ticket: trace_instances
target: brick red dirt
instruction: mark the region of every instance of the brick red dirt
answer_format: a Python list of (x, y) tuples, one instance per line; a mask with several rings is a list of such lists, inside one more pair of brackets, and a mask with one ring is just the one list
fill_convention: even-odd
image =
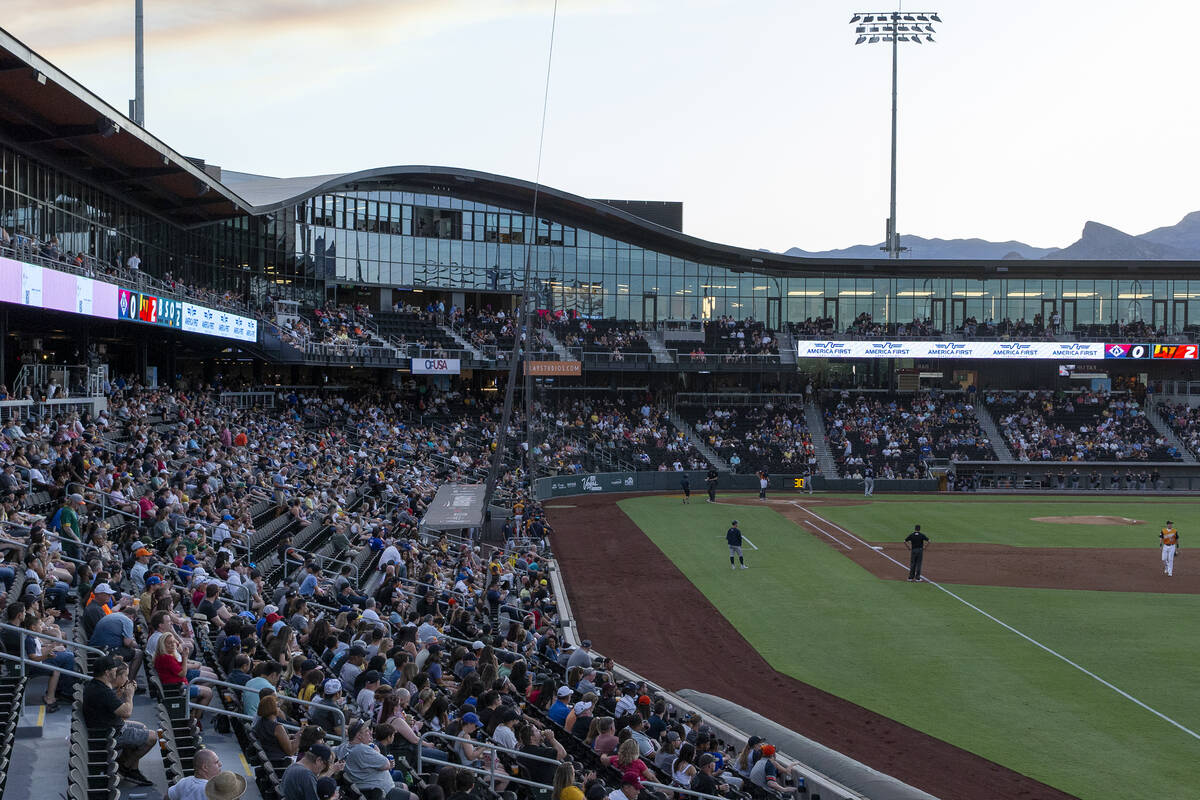
[[(1191, 566), (1188, 552), (1177, 555), (1173, 577), (1164, 576), (1158, 547), (1140, 548), (1039, 548), (977, 543), (937, 543), (937, 530), (928, 530), (932, 541), (925, 555), (922, 572), (925, 577), (943, 583), (992, 586), (1159, 593), (1200, 594), (1200, 569), (1185, 570), (1184, 564)], [(883, 549), (876, 552), (819, 517), (821, 506), (813, 504), (802, 509), (790, 504), (773, 504), (775, 511), (800, 525), (836, 551), (842, 553), (881, 579), (906, 580), (909, 554), (902, 542), (870, 542)], [(1157, 539), (1157, 531), (1146, 526), (1144, 539), (1150, 543)], [(754, 506), (757, 500), (741, 497), (725, 501)], [(906, 566), (901, 567), (881, 556), (880, 551)]]
[(625, 495), (567, 497), (546, 504), (554, 531), (553, 544), (581, 633), (591, 639), (598, 650), (670, 690), (688, 688), (724, 697), (818, 742), (944, 800), (993, 800), (997, 798), (1035, 800), (1069, 800), (1072, 796), (974, 754), (775, 671), (615, 503)]

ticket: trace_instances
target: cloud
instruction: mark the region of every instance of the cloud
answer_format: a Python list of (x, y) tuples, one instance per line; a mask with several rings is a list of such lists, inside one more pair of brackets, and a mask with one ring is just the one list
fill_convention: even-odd
[[(456, 27), (526, 16), (549, 16), (552, 0), (311, 0), (153, 0), (147, 3), (145, 26), (149, 47), (210, 45), (214, 43), (239, 44), (293, 34), (323, 35), (333, 39), (382, 40), (394, 41), (425, 37)], [(5, 0), (6, 29), (35, 48), (49, 53), (70, 50), (73, 55), (129, 50), (133, 32), (132, 4), (125, 0), (58, 0), (48, 12), (44, 0)], [(602, 0), (571, 3), (571, 11), (623, 13), (633, 7), (625, 0), (607, 3)]]

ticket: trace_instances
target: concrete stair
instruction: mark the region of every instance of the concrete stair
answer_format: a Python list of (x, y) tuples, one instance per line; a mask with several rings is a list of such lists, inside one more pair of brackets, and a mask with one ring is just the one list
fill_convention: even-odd
[(550, 344), (553, 350), (560, 360), (567, 361), (577, 361), (580, 359), (576, 355), (572, 354), (568, 348), (561, 342), (551, 329), (546, 328), (539, 330), (544, 341)]
[(1184, 463), (1197, 463), (1196, 457), (1159, 414), (1156, 406), (1158, 400), (1148, 399), (1142, 403), (1147, 420), (1164, 438), (1180, 452)]
[(819, 406), (814, 403), (805, 406), (805, 419), (818, 461), (818, 468), (822, 476), (835, 480), (838, 476), (837, 466), (830, 448), (824, 425), (824, 421)]
[(438, 325), (439, 329), (456, 342), (461, 349), (471, 353), (475, 360), (480, 361), (484, 361), (485, 359), (482, 353), (450, 327), (445, 325)]
[(798, 365), (797, 356), (796, 344), (791, 334), (779, 331), (776, 335), (779, 351), (781, 365), (790, 366)]
[(675, 412), (662, 408), (663, 413), (668, 417), (672, 425), (686, 437), (715, 469), (722, 472), (730, 472), (731, 468), (728, 463), (709, 447), (703, 438)]
[(670, 352), (665, 346), (665, 342), (661, 330), (649, 330), (645, 332), (645, 338), (650, 347), (651, 351), (654, 356), (656, 363), (667, 364), (675, 363)]
[(974, 402), (975, 412), (981, 428), (988, 437), (992, 447), (999, 460), (1003, 462), (1010, 462), (1014, 461), (1013, 455), (1007, 444), (1005, 437), (987, 408), (983, 403), (978, 402)]

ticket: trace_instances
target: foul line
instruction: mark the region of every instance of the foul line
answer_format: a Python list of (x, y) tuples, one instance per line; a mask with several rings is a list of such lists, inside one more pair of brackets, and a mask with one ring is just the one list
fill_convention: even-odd
[(749, 546), (755, 550), (758, 550), (757, 546), (753, 544), (753, 542), (747, 537), (743, 535), (743, 541), (749, 545)]
[[(1042, 650), (1052, 655), (1142, 708), (1196, 739), (1200, 740), (1199, 734), (1155, 709), (1060, 653), (1043, 644), (954, 593), (935, 581), (923, 577), (921, 581), (929, 583), (948, 595)], [(845, 534), (904, 569), (909, 569), (904, 564), (881, 550), (876, 550), (867, 542), (844, 528), (821, 517), (808, 509), (802, 510), (821, 522)]]

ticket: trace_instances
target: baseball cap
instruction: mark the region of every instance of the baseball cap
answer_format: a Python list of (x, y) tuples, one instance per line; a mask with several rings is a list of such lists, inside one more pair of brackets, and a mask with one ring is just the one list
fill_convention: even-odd
[(715, 763), (715, 757), (710, 753), (703, 753), (698, 760), (697, 765), (702, 768), (707, 765)]
[(574, 704), (573, 709), (576, 715), (580, 715), (592, 708), (593, 704), (591, 702), (581, 701)]
[(382, 674), (376, 670), (368, 670), (363, 675), (363, 679), (364, 683), (382, 681)]
[(738, 520), (732, 520), (732, 525), (738, 525)]
[(106, 583), (101, 583), (93, 588), (93, 594), (102, 594), (115, 595), (113, 588)]
[(195, 556), (189, 553), (184, 559), (185, 563), (193, 565), (197, 564), (197, 560)]
[(360, 645), (354, 645), (349, 648), (348, 656), (356, 656), (365, 657), (367, 654), (367, 649)]
[(317, 794), (318, 800), (327, 800), (332, 797), (338, 790), (338, 785), (335, 779), (329, 777), (325, 777), (317, 780)]
[(571, 687), (566, 686), (561, 686), (557, 691), (557, 697), (569, 697), (572, 693)]
[(81, 494), (77, 493), (72, 493), (70, 496), (70, 500), (77, 502), (84, 502), (84, 498)]
[(484, 649), (485, 646), (483, 642), (479, 640), (475, 640), (472, 644), (472, 649), (477, 651)]
[(630, 771), (623, 774), (621, 780), (622, 785), (631, 785), (639, 789), (641, 788), (642, 784), (640, 777), (634, 772)]
[(481, 726), (481, 718), (474, 712), (467, 712), (461, 718), (463, 724), (473, 724), (477, 726)]
[(278, 607), (275, 605), (269, 604), (264, 607), (263, 612), (266, 616), (278, 612)]
[(146, 578), (145, 584), (148, 586), (160, 585), (163, 581), (162, 577), (158, 575), (151, 575)]
[(147, 557), (151, 557), (155, 554), (151, 550), (144, 548), (140, 548), (135, 551), (135, 558)]
[(668, 741), (679, 741), (680, 737), (679, 732), (672, 730), (666, 731), (666, 737)]
[(581, 646), (586, 648), (590, 648), (592, 645), (592, 643), (590, 639), (585, 639), (581, 641)]
[(332, 751), (328, 746), (320, 742), (317, 742), (310, 746), (308, 750), (313, 756), (327, 760), (331, 760), (332, 756)]
[(747, 747), (753, 747), (766, 741), (761, 737), (755, 736), (750, 736), (747, 742)]
[(334, 677), (325, 681), (323, 687), (323, 693), (327, 696), (331, 696), (341, 691), (343, 687), (340, 681)]
[(651, 698), (647, 695), (640, 695), (637, 701), (638, 705), (651, 705)]
[(119, 657), (112, 655), (103, 655), (93, 663), (92, 673), (95, 677), (101, 675), (106, 671), (124, 663)]
[(766, 756), (772, 756), (776, 753), (776, 749), (774, 745), (767, 744), (762, 747), (762, 753)]
[(222, 516), (222, 520), (227, 521), (233, 520), (233, 516), (229, 514), (225, 514)]

